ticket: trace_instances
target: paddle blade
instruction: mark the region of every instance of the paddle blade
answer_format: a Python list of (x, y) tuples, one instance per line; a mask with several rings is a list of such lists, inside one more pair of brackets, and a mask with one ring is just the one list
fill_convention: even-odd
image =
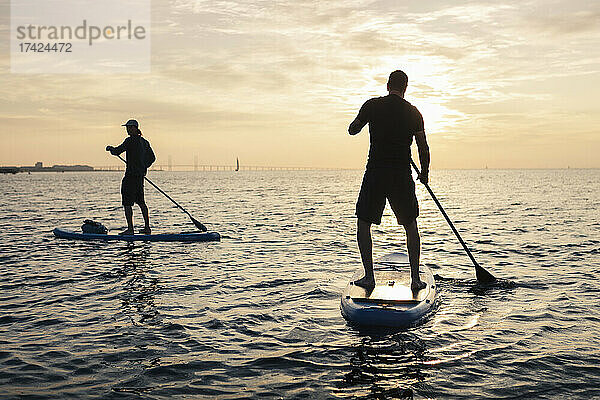
[(193, 222), (197, 229), (203, 232), (206, 232), (207, 230), (207, 228), (200, 222), (195, 219), (196, 218), (190, 217), (192, 222)]
[(485, 285), (493, 283), (496, 281), (496, 278), (490, 273), (478, 264), (476, 264), (475, 267), (476, 271), (476, 275), (478, 282)]

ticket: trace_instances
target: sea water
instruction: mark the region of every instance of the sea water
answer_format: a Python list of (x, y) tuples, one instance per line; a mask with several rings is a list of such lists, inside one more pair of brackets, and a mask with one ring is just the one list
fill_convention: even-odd
[[(417, 186), (421, 214), (418, 220), (422, 241), (422, 259), (439, 277), (440, 298), (434, 313), (420, 325), (402, 331), (360, 330), (347, 324), (339, 314), (340, 293), (353, 273), (362, 266), (355, 242), (354, 207), (362, 176), (362, 171), (150, 172), (150, 178), (223, 239), (217, 243), (165, 243), (79, 242), (53, 238), (51, 231), (55, 226), (78, 231), (84, 219), (93, 218), (116, 230), (124, 228), (119, 173), (38, 173), (0, 176), (0, 398), (173, 398), (345, 398), (488, 399), (493, 398), (578, 399), (600, 398), (600, 170), (564, 170), (432, 170), (430, 184), (482, 266), (507, 283), (485, 291), (477, 288), (472, 264), (421, 184)], [(145, 190), (154, 232), (181, 232), (195, 229), (187, 217), (148, 184)], [(387, 207), (381, 225), (372, 227), (375, 257), (405, 249), (405, 236)], [(137, 228), (143, 227), (138, 209), (133, 210)]]

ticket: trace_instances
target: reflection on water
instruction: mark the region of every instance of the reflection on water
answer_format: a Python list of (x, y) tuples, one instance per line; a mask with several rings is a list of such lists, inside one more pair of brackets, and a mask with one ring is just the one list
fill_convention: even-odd
[(128, 317), (133, 325), (138, 324), (156, 324), (160, 323), (159, 313), (155, 304), (155, 296), (159, 290), (158, 281), (158, 277), (150, 277), (151, 270), (152, 266), (148, 259), (151, 249), (150, 244), (127, 244), (123, 251), (118, 254), (118, 258), (123, 258), (125, 261), (122, 268), (114, 268), (112, 272), (123, 279), (122, 312)]
[[(422, 369), (426, 345), (417, 335), (407, 332), (398, 332), (393, 334), (363, 337), (358, 345), (353, 349), (354, 353), (350, 359), (351, 371), (344, 375), (345, 383), (349, 386), (356, 386), (361, 388), (360, 393), (356, 393), (357, 397), (366, 399), (379, 398), (413, 398), (413, 391), (412, 387), (417, 386), (427, 378)], [(368, 393), (364, 393), (366, 386)]]

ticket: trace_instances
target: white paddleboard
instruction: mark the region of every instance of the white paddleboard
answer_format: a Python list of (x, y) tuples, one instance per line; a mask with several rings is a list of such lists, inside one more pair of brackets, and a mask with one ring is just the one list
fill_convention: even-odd
[(410, 289), (410, 266), (408, 256), (402, 253), (391, 253), (377, 260), (374, 264), (374, 272), (376, 285), (372, 292), (351, 283), (362, 277), (364, 272), (362, 267), (352, 278), (342, 293), (341, 300), (341, 314), (350, 322), (357, 325), (365, 326), (407, 327), (416, 324), (421, 320), (432, 310), (437, 296), (436, 284), (431, 270), (427, 266), (420, 265), (420, 279), (428, 285), (424, 289), (414, 292)]

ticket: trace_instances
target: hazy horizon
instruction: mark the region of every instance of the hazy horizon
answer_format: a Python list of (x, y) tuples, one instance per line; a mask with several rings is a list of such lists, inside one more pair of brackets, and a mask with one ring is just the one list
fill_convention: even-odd
[(121, 124), (132, 117), (139, 120), (144, 136), (151, 141), (160, 165), (166, 165), (170, 155), (174, 164), (206, 164), (230, 165), (239, 157), (242, 164), (363, 169), (368, 148), (368, 127), (356, 137), (347, 135), (347, 128), (365, 99), (386, 94), (385, 84), (390, 71), (401, 68), (410, 76), (406, 98), (422, 111), (432, 155), (432, 169), (529, 168), (600, 168), (600, 107), (592, 90), (600, 84), (600, 4), (584, 1), (513, 1), (500, 4), (490, 1), (456, 1), (450, 6), (443, 0), (399, 3), (394, 1), (268, 2), (256, 0), (245, 2), (190, 0), (152, 1), (152, 70), (151, 74), (109, 75), (31, 75), (10, 73), (9, 41), (10, 13), (8, 1), (0, 5), (1, 58), (0, 165), (67, 164), (114, 165), (118, 163), (103, 149), (107, 144), (118, 145), (126, 136)]
[[(151, 171), (174, 172), (221, 172), (232, 171), (236, 167), (235, 163), (211, 164), (199, 164), (195, 166), (192, 164), (177, 164), (173, 163), (170, 167), (167, 163), (155, 163), (148, 169)], [(240, 171), (269, 171), (270, 167), (274, 170), (324, 170), (352, 170), (361, 171), (365, 169), (365, 165), (354, 168), (350, 167), (329, 167), (316, 165), (312, 166), (290, 165), (268, 165), (264, 164), (246, 165), (240, 163)], [(470, 170), (541, 170), (598, 170), (600, 167), (572, 167), (569, 165), (565, 167), (486, 167), (454, 167), (440, 168), (435, 166), (430, 169), (433, 171)], [(43, 163), (44, 168), (56, 166), (90, 166), (95, 168), (95, 171), (64, 171), (67, 172), (122, 172), (126, 169), (123, 165), (114, 163), (110, 164), (100, 165), (90, 164), (82, 162), (74, 162), (67, 164), (49, 164)], [(34, 167), (34, 164), (20, 164), (6, 165), (2, 164), (0, 167)]]

